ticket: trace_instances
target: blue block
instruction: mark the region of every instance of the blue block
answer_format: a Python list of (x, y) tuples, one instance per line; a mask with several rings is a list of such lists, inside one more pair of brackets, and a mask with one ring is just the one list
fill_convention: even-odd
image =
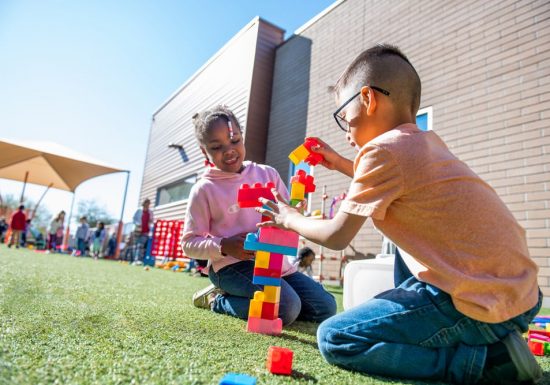
[(248, 375), (242, 374), (228, 373), (230, 374), (227, 374), (220, 380), (219, 385), (256, 385), (256, 378)]
[(244, 247), (245, 250), (260, 251), (264, 251), (268, 252), (281, 254), (286, 255), (297, 256), (297, 248), (258, 242), (258, 233), (248, 233), (245, 240)]
[(270, 286), (281, 286), (281, 279), (279, 278), (268, 277), (258, 276), (253, 276), (253, 284), (265, 285)]

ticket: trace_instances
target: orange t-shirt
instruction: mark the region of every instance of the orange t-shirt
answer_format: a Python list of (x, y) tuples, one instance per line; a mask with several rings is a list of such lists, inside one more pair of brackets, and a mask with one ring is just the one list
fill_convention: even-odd
[(342, 203), (341, 210), (351, 214), (371, 217), (375, 226), (401, 249), (411, 256), (411, 260), (405, 261), (417, 279), (435, 286), (450, 294), (457, 310), (474, 319), (491, 323), (503, 322), (532, 308), (538, 302), (537, 266), (529, 257), (524, 230), (493, 189), (466, 165), (452, 154), (442, 140), (433, 132), (423, 132), (412, 124), (404, 124), (383, 134), (363, 146), (354, 161), (354, 176), (347, 199)]

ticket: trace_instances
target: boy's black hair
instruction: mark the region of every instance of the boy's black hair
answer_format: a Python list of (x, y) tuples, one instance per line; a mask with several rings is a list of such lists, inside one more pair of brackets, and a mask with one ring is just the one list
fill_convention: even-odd
[(417, 72), (405, 54), (398, 47), (388, 44), (380, 43), (375, 46), (368, 49), (359, 54), (345, 70), (338, 80), (333, 88), (334, 92), (338, 93), (352, 83), (359, 91), (362, 86), (377, 86), (390, 92), (390, 98), (399, 106), (407, 106), (415, 115), (418, 110), (420, 105), (421, 91), (421, 82)]
[(226, 105), (218, 105), (214, 107), (206, 110), (199, 113), (195, 113), (192, 118), (195, 129), (195, 135), (200, 144), (206, 144), (206, 140), (208, 131), (217, 121), (221, 119), (226, 122), (232, 121), (232, 125), (236, 125), (240, 132), (242, 131), (239, 121), (231, 110)]
[(312, 254), (315, 255), (314, 251), (310, 248), (308, 247), (304, 247), (300, 249), (298, 253), (298, 258), (301, 260), (308, 256)]

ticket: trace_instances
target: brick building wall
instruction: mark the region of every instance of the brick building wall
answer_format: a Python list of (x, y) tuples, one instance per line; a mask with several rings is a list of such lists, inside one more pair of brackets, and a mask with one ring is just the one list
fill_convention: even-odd
[[(540, 267), (539, 282), (546, 297), (550, 297), (550, 7), (549, 1), (513, 0), (480, 2), (476, 0), (454, 1), (427, 0), (413, 1), (346, 0), (338, 2), (316, 19), (307, 24), (277, 50), (276, 55), (271, 113), (266, 160), (277, 166), (284, 179), (288, 172), (288, 162), (285, 158), (295, 145), (296, 129), (302, 130), (303, 118), (295, 114), (306, 112), (305, 135), (320, 136), (346, 157), (354, 158), (354, 150), (349, 147), (331, 115), (336, 107), (328, 88), (357, 54), (379, 41), (397, 45), (406, 53), (421, 77), (423, 90), (421, 108), (432, 107), (433, 129), (448, 145), (453, 153), (466, 163), (494, 188), (526, 231), (531, 256)], [(349, 179), (317, 166), (315, 176), (319, 191), (312, 196), (312, 209), (319, 209), (321, 204), (321, 188), (325, 184), (329, 198), (347, 190)], [(379, 252), (382, 238), (368, 222), (346, 251), (347, 255)], [(330, 275), (336, 273), (337, 263), (327, 263)], [(286, 117), (283, 113), (285, 100), (288, 108)], [(307, 94), (301, 87), (308, 85)], [(326, 255), (336, 255), (327, 250)], [(276, 138), (287, 137), (285, 141)]]

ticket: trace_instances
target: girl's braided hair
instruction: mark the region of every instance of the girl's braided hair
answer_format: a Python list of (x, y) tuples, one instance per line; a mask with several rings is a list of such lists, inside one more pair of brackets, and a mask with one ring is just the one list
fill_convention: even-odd
[(206, 144), (208, 132), (217, 121), (221, 119), (227, 122), (231, 121), (233, 127), (235, 126), (242, 132), (241, 126), (238, 120), (232, 111), (226, 106), (221, 104), (211, 108), (194, 114), (192, 118), (195, 130), (195, 135), (200, 144)]

